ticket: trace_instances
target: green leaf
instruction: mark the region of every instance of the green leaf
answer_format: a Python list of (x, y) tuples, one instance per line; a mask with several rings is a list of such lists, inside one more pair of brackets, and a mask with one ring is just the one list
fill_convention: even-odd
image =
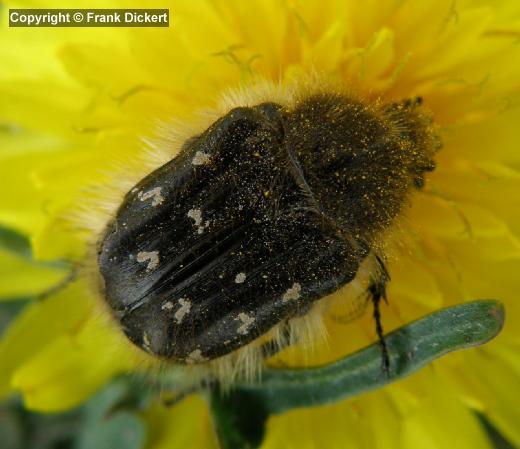
[(119, 403), (130, 394), (128, 384), (123, 380), (112, 383), (86, 405), (86, 418), (77, 442), (77, 449), (139, 449), (145, 446), (146, 430), (144, 424), (135, 414), (125, 410), (121, 411), (117, 409)]
[(6, 406), (2, 404), (0, 407), (0, 432), (3, 449), (21, 449), (23, 446), (23, 429), (18, 416)]
[(222, 394), (218, 389), (211, 393), (211, 406), (222, 449), (256, 448), (261, 444), (267, 417), (294, 408), (315, 406), (343, 400), (378, 388), (412, 374), (437, 358), (453, 351), (484, 344), (500, 332), (504, 319), (504, 308), (497, 300), (480, 300), (440, 310), (396, 330), (385, 337), (390, 357), (391, 365), (388, 376), (381, 371), (381, 352), (377, 343), (330, 364), (303, 369), (265, 369), (260, 383), (251, 385), (240, 385), (230, 393)]
[(143, 423), (134, 415), (128, 412), (119, 412), (105, 421), (98, 422), (98, 425), (88, 428), (88, 434), (84, 431), (78, 448), (85, 449), (89, 449), (93, 448), (100, 449), (139, 449), (144, 447), (145, 437), (145, 429)]
[(30, 259), (32, 255), (31, 243), (27, 237), (11, 229), (1, 226), (0, 227), (0, 246), (10, 251), (18, 254), (22, 256)]
[(76, 435), (82, 424), (82, 412), (78, 409), (55, 415), (49, 415), (31, 412), (24, 408), (22, 402), (14, 397), (0, 405), (0, 448), (5, 449), (71, 449)]

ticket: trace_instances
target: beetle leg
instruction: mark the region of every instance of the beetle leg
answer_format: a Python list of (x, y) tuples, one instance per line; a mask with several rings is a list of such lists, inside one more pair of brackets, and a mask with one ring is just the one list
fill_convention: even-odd
[(376, 332), (379, 339), (379, 342), (382, 355), (382, 371), (387, 376), (389, 375), (390, 365), (390, 359), (384, 335), (381, 319), (380, 304), (382, 299), (388, 304), (386, 292), (386, 286), (390, 278), (387, 270), (381, 258), (377, 254), (375, 257), (379, 268), (379, 272), (376, 278), (372, 280), (368, 288), (368, 293), (373, 305), (373, 315), (376, 326)]

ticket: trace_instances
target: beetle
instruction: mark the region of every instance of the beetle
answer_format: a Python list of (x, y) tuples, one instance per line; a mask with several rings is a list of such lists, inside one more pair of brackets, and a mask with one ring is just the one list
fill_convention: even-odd
[(372, 300), (386, 370), (388, 362), (380, 319), (379, 302), (384, 296), (388, 276), (379, 247), (380, 240), (401, 212), (411, 192), (423, 186), (425, 173), (434, 169), (434, 155), (440, 146), (431, 119), (420, 109), (420, 99), (382, 104), (370, 104), (340, 92), (307, 93), (288, 104), (266, 102), (232, 109), (200, 133), (186, 140), (177, 156), (144, 177), (128, 192), (98, 242), (97, 262), (100, 275), (102, 297), (129, 340), (152, 355), (181, 364), (203, 364), (239, 350), (279, 325), (309, 312), (315, 302), (355, 280), (363, 260), (373, 257), (377, 262), (367, 294)]

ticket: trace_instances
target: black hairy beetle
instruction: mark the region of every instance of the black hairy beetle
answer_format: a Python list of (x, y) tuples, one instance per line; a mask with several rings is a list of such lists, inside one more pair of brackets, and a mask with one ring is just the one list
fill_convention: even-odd
[[(104, 297), (127, 337), (137, 346), (159, 357), (182, 363), (200, 363), (220, 357), (246, 345), (278, 324), (306, 313), (314, 302), (353, 280), (363, 260), (375, 252), (375, 243), (400, 212), (410, 192), (422, 186), (424, 173), (434, 169), (433, 156), (438, 147), (430, 120), (418, 110), (418, 100), (372, 106), (339, 93), (316, 93), (300, 99), (290, 106), (268, 103), (233, 109), (203, 132), (187, 140), (175, 158), (146, 176), (126, 195), (115, 216), (106, 228), (98, 246), (98, 261)], [(376, 255), (382, 269), (368, 291), (374, 300), (379, 335), (383, 336), (377, 306), (388, 277), (380, 256)]]

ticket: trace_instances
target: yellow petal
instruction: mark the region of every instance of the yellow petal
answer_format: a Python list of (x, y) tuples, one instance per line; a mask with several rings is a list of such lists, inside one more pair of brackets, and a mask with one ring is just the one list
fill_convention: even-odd
[(423, 449), (447, 449), (468, 448), (493, 449), (477, 417), (461, 403), (457, 403), (448, 395), (440, 394), (446, 400), (442, 402), (428, 400), (422, 401), (422, 407), (417, 413), (405, 420), (401, 449), (415, 449), (419, 441)]
[(390, 67), (395, 62), (394, 31), (387, 28), (383, 28), (375, 33), (367, 43), (365, 47), (361, 48), (354, 53), (353, 57), (348, 60), (346, 64), (346, 77), (360, 80), (360, 85), (367, 89), (378, 89), (379, 85), (377, 84), (382, 76), (389, 71)]
[(29, 176), (30, 170), (33, 166), (44, 159), (45, 155), (33, 154), (16, 157), (2, 158), (2, 162), (0, 165), (0, 175), (2, 178), (2, 194), (0, 198), (0, 223), (5, 226), (17, 230), (26, 235), (30, 235), (34, 230), (35, 227), (41, 226), (45, 219), (45, 215), (40, 206), (40, 197), (37, 190), (32, 183)]
[[(488, 161), (472, 161), (468, 159), (453, 159), (445, 167), (439, 166), (439, 172), (434, 174), (431, 181), (432, 191), (438, 192), (456, 208), (459, 203), (471, 204), (481, 208), (485, 208), (496, 216), (495, 220), (487, 218), (486, 228), (490, 226), (490, 221), (502, 220), (507, 227), (514, 233), (520, 236), (520, 198), (512, 193), (520, 191), (520, 173), (512, 166), (501, 163), (492, 163)], [(481, 222), (485, 217), (477, 218)], [(459, 216), (462, 211), (458, 209)]]
[[(455, 395), (455, 391), (450, 385), (442, 382), (431, 368), (427, 368), (408, 379), (388, 389), (389, 393), (398, 407), (401, 411), (401, 427), (399, 447), (403, 449), (417, 449), (418, 443), (422, 449), (450, 449), (467, 448), (492, 449), (492, 446), (477, 416)], [(402, 400), (401, 393), (402, 389), (414, 391), (416, 400), (412, 402), (408, 400), (403, 404), (399, 404)]]
[(135, 367), (131, 349), (126, 351), (127, 345), (120, 346), (121, 341), (115, 330), (95, 317), (91, 317), (82, 327), (78, 333), (60, 336), (18, 367), (12, 378), (12, 387), (22, 393), (26, 406), (33, 410), (50, 412), (65, 410), (75, 406), (84, 401), (115, 375)]
[(66, 275), (66, 270), (35, 263), (22, 256), (0, 249), (0, 300), (5, 299), (12, 299), (18, 297), (28, 297), (36, 295), (58, 284)]
[(362, 429), (369, 424), (363, 421), (359, 409), (352, 404), (341, 403), (333, 405), (307, 409), (294, 410), (278, 416), (271, 416), (268, 422), (266, 437), (261, 447), (263, 449), (294, 449), (301, 448), (310, 449), (318, 447), (337, 449), (346, 447), (354, 449), (359, 449), (364, 447), (365, 440), (371, 440), (372, 434), (366, 434)]
[[(75, 78), (79, 80), (89, 87), (101, 88), (108, 91), (109, 94), (116, 97), (135, 86), (149, 84), (150, 80), (144, 72), (127, 51), (114, 45), (110, 53), (103, 52), (104, 46), (90, 43), (89, 44), (75, 45), (69, 44), (60, 49), (59, 55), (65, 67), (71, 74)], [(107, 85), (107, 81), (106, 72), (112, 69), (115, 65), (126, 69), (113, 74), (115, 75), (109, 78), (111, 84)]]
[[(388, 294), (390, 298), (399, 298), (398, 300), (414, 301), (424, 305), (432, 309), (437, 309), (443, 305), (443, 298), (436, 281), (430, 269), (426, 267), (416, 259), (402, 257), (398, 262), (388, 264), (392, 274), (392, 282), (390, 282)], [(409, 276), (411, 272), (414, 276)]]
[(332, 72), (336, 71), (343, 52), (343, 42), (345, 30), (344, 24), (339, 21), (334, 21), (325, 31), (323, 35), (310, 47), (308, 51), (304, 51), (303, 57), (304, 63), (310, 67), (317, 66), (321, 67), (326, 72)]
[(217, 449), (218, 446), (206, 404), (199, 395), (192, 395), (181, 402), (174, 407), (168, 408), (160, 404), (153, 404), (144, 414), (144, 418), (147, 424), (148, 434), (149, 438), (145, 449), (157, 449), (186, 448), (190, 447), (200, 449)]
[[(512, 368), (511, 364), (506, 359), (501, 356), (500, 351), (487, 350), (484, 348), (474, 354), (474, 357), (468, 358), (469, 363), (466, 369), (474, 370), (479, 372), (479, 379), (483, 387), (487, 390), (491, 400), (486, 403), (484, 412), (496, 428), (514, 445), (520, 445), (520, 430), (517, 423), (520, 422), (520, 410), (515, 392), (520, 382), (520, 373)], [(518, 360), (518, 352), (513, 356)], [(482, 366), (487, 367), (482, 370)]]
[(6, 331), (0, 341), (0, 397), (10, 392), (11, 375), (22, 364), (40, 351), (57, 338), (65, 334), (73, 332), (77, 327), (88, 315), (91, 305), (91, 301), (86, 295), (85, 284), (77, 282), (68, 286), (56, 294), (41, 301), (30, 304), (14, 321)]

